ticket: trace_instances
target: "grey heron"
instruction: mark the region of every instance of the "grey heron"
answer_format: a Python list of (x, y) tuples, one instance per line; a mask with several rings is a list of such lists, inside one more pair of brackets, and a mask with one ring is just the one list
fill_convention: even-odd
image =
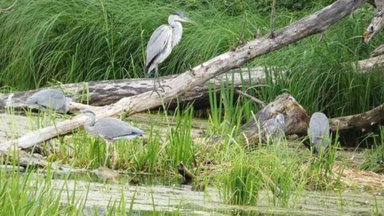
[[(96, 117), (95, 113), (89, 110), (85, 110), (81, 112), (88, 117), (85, 123), (84, 127), (87, 132), (96, 137), (100, 137), (106, 141), (106, 155), (105, 159), (104, 166), (106, 165), (109, 153), (109, 149), (110, 143), (119, 140), (129, 140), (143, 135), (145, 133), (140, 129), (132, 126), (125, 122), (115, 118), (102, 118), (96, 121)], [(114, 147), (113, 160), (113, 168), (117, 157), (116, 149)]]
[(283, 114), (282, 113), (278, 113), (275, 117), (267, 120), (263, 123), (262, 127), (264, 131), (267, 136), (271, 136), (275, 138), (283, 138), (285, 134), (284, 132), (285, 124), (285, 118)]
[(183, 30), (182, 23), (193, 23), (186, 15), (180, 12), (176, 12), (171, 14), (168, 18), (168, 25), (164, 24), (157, 28), (152, 34), (147, 45), (146, 52), (146, 60), (145, 71), (146, 77), (150, 76), (151, 71), (155, 70), (154, 89), (156, 89), (156, 79), (160, 87), (160, 83), (158, 79), (158, 65), (164, 61), (171, 53), (173, 48), (180, 42), (182, 36)]
[(318, 112), (314, 112), (316, 113), (313, 113), (310, 119), (308, 131), (308, 135), (310, 140), (310, 145), (313, 149), (313, 152), (317, 155), (318, 155), (326, 149), (330, 143), (330, 135), (329, 137), (330, 132), (329, 121), (327, 117), (324, 113)]
[(29, 105), (39, 105), (48, 108), (52, 109), (59, 113), (67, 113), (69, 110), (69, 105), (72, 100), (71, 99), (66, 97), (61, 91), (54, 89), (43, 89), (33, 94), (32, 96), (28, 97), (26, 103)]

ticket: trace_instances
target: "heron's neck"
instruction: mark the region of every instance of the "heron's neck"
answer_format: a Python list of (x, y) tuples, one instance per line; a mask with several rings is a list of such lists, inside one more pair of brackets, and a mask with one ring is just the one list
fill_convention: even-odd
[(169, 19), (169, 24), (172, 28), (172, 47), (174, 47), (180, 42), (182, 35), (183, 31), (182, 24), (180, 22), (176, 21), (172, 20), (174, 19)]

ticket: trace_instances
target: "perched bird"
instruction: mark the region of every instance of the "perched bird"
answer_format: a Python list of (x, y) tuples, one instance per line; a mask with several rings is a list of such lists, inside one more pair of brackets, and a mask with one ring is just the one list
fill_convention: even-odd
[(316, 155), (318, 155), (326, 149), (330, 143), (330, 135), (329, 137), (330, 132), (329, 121), (326, 115), (320, 112), (316, 112), (314, 113), (313, 113), (310, 119), (308, 131), (308, 135), (310, 140), (310, 147), (312, 147), (315, 154)]
[(283, 138), (285, 135), (284, 131), (285, 125), (285, 118), (283, 114), (279, 113), (278, 113), (275, 118), (273, 118), (266, 120), (262, 126), (262, 127), (264, 131), (267, 136), (271, 136), (275, 138)]
[[(130, 125), (125, 122), (115, 118), (104, 118), (97, 120), (95, 113), (89, 110), (84, 110), (86, 111), (81, 112), (88, 117), (88, 118), (84, 126), (85, 130), (89, 133), (94, 136), (103, 138), (106, 142), (107, 146), (106, 151), (106, 155), (105, 159), (104, 166), (106, 165), (109, 153), (109, 146), (111, 142), (122, 139), (129, 140), (143, 135), (144, 133), (143, 131), (137, 128)], [(113, 160), (113, 168), (117, 157), (117, 153), (114, 147)]]
[(182, 22), (187, 23), (194, 23), (181, 12), (176, 12), (171, 14), (168, 18), (168, 25), (163, 24), (154, 31), (151, 36), (147, 45), (146, 52), (146, 60), (145, 71), (146, 77), (149, 77), (152, 70), (155, 69), (154, 89), (156, 89), (156, 79), (160, 87), (161, 86), (158, 77), (158, 65), (164, 61), (171, 53), (172, 50), (180, 41), (183, 33)]
[(29, 105), (39, 105), (48, 108), (52, 109), (59, 113), (67, 113), (69, 110), (69, 105), (72, 100), (71, 99), (66, 97), (61, 91), (54, 89), (45, 89), (37, 92), (32, 95), (32, 96), (28, 97), (26, 103)]

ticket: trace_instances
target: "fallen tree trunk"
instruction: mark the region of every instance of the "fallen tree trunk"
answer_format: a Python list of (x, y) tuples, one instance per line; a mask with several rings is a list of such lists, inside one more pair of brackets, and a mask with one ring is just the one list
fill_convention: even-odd
[[(136, 95), (153, 90), (153, 79), (124, 79), (122, 80), (112, 80), (96, 81), (61, 85), (63, 86), (56, 86), (68, 94), (66, 95), (79, 103), (84, 103), (95, 106), (111, 105), (122, 98)], [(237, 89), (240, 89), (246, 86), (265, 83), (265, 68), (261, 67), (249, 68), (235, 69), (212, 79), (203, 85), (196, 86), (190, 91), (180, 97), (179, 100), (180, 105), (194, 103), (194, 108), (197, 109), (209, 106), (209, 102), (208, 98), (209, 94), (209, 86), (216, 90), (218, 93), (220, 90), (220, 85), (227, 82), (229, 86), (233, 86)], [(43, 89), (37, 89), (28, 91), (11, 94), (0, 94), (0, 110), (9, 108), (16, 109), (22, 109), (28, 107), (25, 103), (27, 98), (36, 92)], [(161, 76), (160, 81), (163, 86), (170, 86), (172, 81), (177, 75), (172, 76), (162, 77)], [(167, 107), (172, 108), (176, 107), (178, 102), (177, 100), (171, 100)]]
[(282, 113), (285, 118), (285, 125), (284, 129), (285, 135), (293, 135), (291, 134), (305, 135), (308, 127), (309, 121), (309, 117), (304, 109), (293, 97), (288, 94), (284, 93), (284, 94), (277, 96), (275, 100), (264, 107), (260, 111), (256, 113), (253, 119), (244, 125), (240, 129), (241, 133), (243, 133), (247, 143), (252, 144), (259, 143), (260, 140), (265, 138), (266, 135), (263, 129), (264, 122), (275, 117), (278, 113)]
[[(123, 111), (130, 115), (136, 113), (160, 106), (190, 91), (196, 86), (201, 85), (212, 78), (226, 72), (231, 69), (239, 67), (248, 61), (262, 55), (281, 48), (308, 36), (325, 31), (331, 25), (348, 15), (363, 4), (366, 0), (339, 0), (329, 6), (290, 25), (278, 31), (276, 31), (273, 38), (265, 37), (252, 40), (232, 51), (227, 52), (218, 56), (179, 75), (171, 81), (171, 87), (166, 89), (158, 94), (148, 92), (138, 95), (121, 99), (116, 103), (96, 111), (97, 118), (111, 116), (115, 115)], [(11, 140), (0, 145), (0, 151), (7, 153), (10, 147), (15, 146), (22, 148), (27, 148), (62, 134), (65, 134), (83, 125), (87, 117), (82, 114), (72, 119), (57, 123), (54, 127), (47, 127), (28, 134), (16, 140)]]
[(366, 43), (367, 43), (383, 28), (384, 24), (384, 1), (382, 0), (374, 0), (375, 5), (377, 9), (373, 18), (372, 19), (371, 23), (369, 25), (363, 35), (364, 41)]
[[(264, 122), (275, 117), (279, 112), (285, 115), (285, 126), (284, 131), (286, 136), (294, 134), (306, 135), (309, 121), (309, 116), (300, 104), (291, 96), (287, 94), (283, 94), (276, 97), (275, 101), (271, 102), (257, 113), (255, 114), (255, 118), (250, 121), (246, 124), (242, 126), (241, 130), (248, 144), (258, 143), (260, 139), (264, 139), (265, 135), (262, 127)], [(343, 141), (350, 141), (358, 138), (363, 133), (369, 131), (373, 128), (378, 126), (382, 122), (384, 122), (384, 102), (383, 104), (369, 111), (353, 115), (340, 117), (330, 118), (329, 121), (331, 131), (335, 133), (338, 132)], [(352, 133), (356, 136), (351, 136)]]
[(383, 69), (384, 67), (384, 55), (380, 55), (367, 59), (361, 60), (355, 63), (355, 68), (364, 73), (374, 69), (377, 68)]
[(384, 53), (384, 44), (381, 45), (374, 49), (371, 53), (371, 57), (375, 57), (381, 55), (383, 55)]

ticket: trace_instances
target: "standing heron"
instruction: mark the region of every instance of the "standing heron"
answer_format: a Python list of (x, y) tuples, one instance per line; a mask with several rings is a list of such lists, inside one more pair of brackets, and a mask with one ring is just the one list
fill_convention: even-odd
[[(109, 153), (109, 147), (110, 143), (120, 139), (129, 140), (135, 138), (144, 134), (145, 133), (141, 130), (128, 124), (127, 123), (115, 118), (104, 118), (97, 120), (95, 113), (89, 110), (84, 110), (86, 111), (81, 112), (88, 117), (87, 121), (85, 123), (84, 127), (87, 132), (94, 136), (103, 138), (106, 142), (106, 155), (105, 159), (104, 166), (106, 165)], [(114, 147), (112, 166), (114, 167), (117, 156), (116, 150)]]
[(264, 131), (267, 136), (271, 136), (279, 139), (284, 137), (285, 135), (284, 131), (285, 125), (285, 118), (283, 114), (279, 113), (278, 113), (275, 118), (271, 118), (271, 119), (265, 121), (262, 127)]
[(54, 89), (45, 89), (37, 92), (32, 95), (32, 96), (28, 97), (26, 103), (30, 105), (39, 105), (48, 108), (52, 109), (59, 113), (67, 113), (69, 110), (69, 105), (72, 100), (71, 99), (66, 97), (61, 91)]
[(172, 50), (180, 41), (183, 33), (182, 22), (187, 23), (193, 23), (186, 15), (180, 12), (176, 12), (171, 14), (168, 18), (168, 25), (164, 24), (157, 28), (152, 34), (147, 45), (146, 52), (146, 60), (145, 71), (146, 77), (149, 77), (152, 70), (155, 69), (154, 89), (156, 89), (156, 79), (161, 88), (160, 82), (158, 79), (158, 65), (164, 61), (171, 53)]
[(329, 121), (326, 115), (320, 112), (316, 112), (314, 113), (313, 113), (310, 119), (308, 131), (308, 135), (310, 140), (310, 145), (313, 149), (313, 152), (317, 155), (318, 155), (324, 151), (328, 146), (331, 140), (329, 135), (330, 133)]

